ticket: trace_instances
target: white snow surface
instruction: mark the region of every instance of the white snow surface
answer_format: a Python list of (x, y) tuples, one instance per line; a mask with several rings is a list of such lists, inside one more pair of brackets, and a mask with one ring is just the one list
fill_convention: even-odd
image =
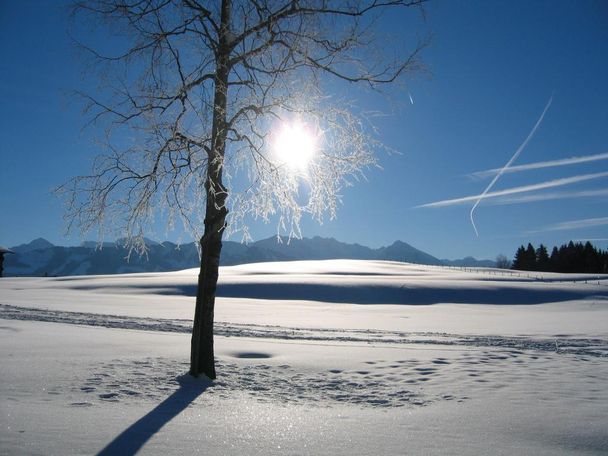
[(488, 269), (461, 269), (378, 261), (330, 260), (255, 264), (221, 268), (216, 309), (216, 355), (218, 378), (213, 382), (187, 376), (197, 270), (127, 275), (0, 279), (0, 454), (239, 454), (342, 454), (346, 455), (413, 454), (608, 454), (608, 276), (517, 272)]

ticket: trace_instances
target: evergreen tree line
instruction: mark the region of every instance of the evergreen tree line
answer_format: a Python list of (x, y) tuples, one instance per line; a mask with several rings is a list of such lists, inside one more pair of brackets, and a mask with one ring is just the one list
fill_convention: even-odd
[(559, 247), (553, 247), (550, 256), (546, 247), (542, 243), (536, 250), (530, 242), (526, 249), (523, 245), (518, 248), (511, 268), (517, 270), (540, 271), (558, 272), (569, 273), (608, 273), (608, 251), (604, 251), (594, 248), (590, 242), (582, 243), (575, 243), (572, 241)]

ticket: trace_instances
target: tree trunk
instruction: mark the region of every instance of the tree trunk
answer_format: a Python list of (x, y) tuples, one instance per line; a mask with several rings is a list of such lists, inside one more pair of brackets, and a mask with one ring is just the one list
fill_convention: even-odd
[(227, 195), (227, 191), (222, 182), (222, 175), (227, 133), (227, 98), (230, 49), (229, 36), (230, 10), (230, 0), (222, 0), (221, 22), (218, 51), (216, 55), (216, 69), (211, 149), (208, 154), (207, 177), (205, 185), (206, 197), (205, 231), (200, 241), (201, 259), (191, 346), (191, 356), (190, 375), (197, 376), (203, 374), (212, 379), (216, 378), (213, 341), (213, 328), (215, 296), (218, 278), (223, 235), (228, 211), (225, 206)]
[(190, 371), (191, 375), (196, 376), (203, 374), (212, 379), (216, 378), (214, 351), (213, 330), (215, 297), (219, 271), (219, 267), (222, 243), (222, 239), (227, 211), (223, 206), (220, 210), (215, 207), (210, 211), (213, 204), (207, 204), (207, 212), (205, 222), (205, 235), (200, 239), (201, 251), (201, 262), (198, 283), (194, 323), (193, 328), (191, 354), (191, 366)]

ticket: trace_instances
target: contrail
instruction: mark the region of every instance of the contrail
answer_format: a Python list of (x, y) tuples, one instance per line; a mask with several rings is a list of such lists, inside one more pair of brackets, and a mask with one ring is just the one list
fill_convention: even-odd
[[(608, 159), (608, 153), (602, 153), (593, 155), (573, 157), (555, 160), (527, 164), (510, 167), (503, 172), (510, 173), (519, 172), (523, 171), (553, 167), (572, 165)], [(468, 176), (476, 178), (485, 178), (496, 174), (500, 172), (501, 168), (486, 170), (472, 173)]]
[(434, 207), (442, 207), (456, 205), (466, 203), (472, 201), (479, 201), (481, 197), (492, 198), (535, 191), (564, 186), (591, 180), (608, 177), (608, 172), (602, 172), (598, 173), (588, 174), (562, 178), (544, 182), (517, 187), (491, 192), (487, 192), (482, 195), (476, 195), (447, 200), (438, 201), (417, 206), (415, 208)]
[(540, 125), (544, 117), (553, 100), (553, 94), (549, 100), (537, 122), (523, 143), (519, 147), (511, 158), (494, 178), (479, 197), (473, 206), (470, 212), (470, 219), (477, 237), (480, 237), (474, 221), (474, 212), (476, 208), (496, 182), (510, 165), (516, 160), (533, 136)]
[(486, 204), (493, 205), (504, 205), (530, 203), (541, 201), (582, 198), (588, 198), (608, 196), (608, 189), (601, 189), (597, 190), (577, 191), (563, 192), (543, 193), (537, 194), (507, 197), (500, 197), (494, 198), (488, 201), (489, 195), (486, 195)]
[(530, 232), (535, 233), (548, 231), (552, 231), (571, 230), (592, 227), (599, 226), (608, 225), (608, 217), (602, 217), (598, 218), (594, 218), (578, 220), (562, 222), (546, 227), (541, 230)]

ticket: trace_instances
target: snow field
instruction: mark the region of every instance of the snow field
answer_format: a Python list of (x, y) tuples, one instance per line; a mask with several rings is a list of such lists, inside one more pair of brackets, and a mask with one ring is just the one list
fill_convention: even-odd
[[(247, 265), (223, 269), (216, 315), (218, 378), (214, 383), (187, 377), (192, 300), (188, 295), (197, 271), (74, 278), (4, 279), (0, 282), (1, 429), (0, 446), (2, 454), (170, 454), (186, 452), (209, 454), (604, 454), (608, 448), (608, 391), (603, 380), (608, 376), (607, 292), (604, 277), (599, 285), (566, 282), (567, 277), (552, 275), (542, 282), (508, 274), (489, 279), (488, 271), (466, 271), (386, 262), (331, 261)], [(342, 291), (352, 297), (354, 288), (377, 297), (377, 303), (327, 302), (318, 299)], [(497, 303), (530, 292), (537, 298), (553, 299), (534, 305)], [(441, 302), (441, 295), (455, 289), (471, 295), (471, 303)], [(405, 302), (412, 287), (436, 305), (409, 305)], [(233, 284), (257, 290), (257, 298), (230, 297)], [(490, 287), (508, 294), (489, 303), (477, 302)], [(310, 283), (324, 284), (316, 296)], [(563, 288), (569, 293), (558, 299)]]

